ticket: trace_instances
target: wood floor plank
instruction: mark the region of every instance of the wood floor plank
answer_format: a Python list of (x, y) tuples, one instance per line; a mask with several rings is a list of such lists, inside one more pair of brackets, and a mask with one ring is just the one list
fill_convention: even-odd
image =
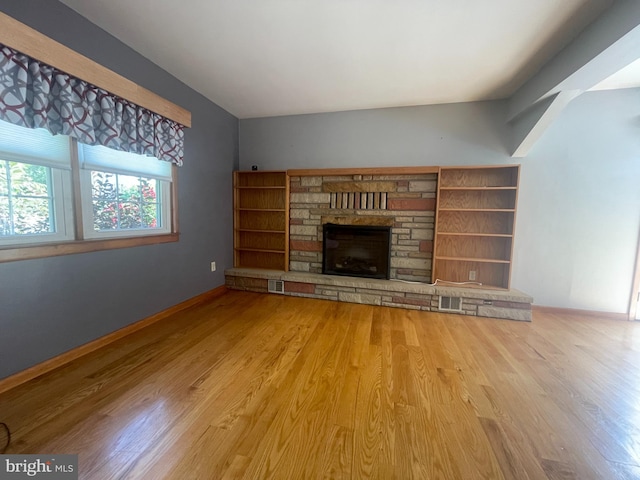
[(371, 345), (366, 361), (366, 367), (360, 370), (359, 386), (356, 401), (356, 421), (354, 431), (354, 439), (352, 463), (353, 478), (381, 478), (379, 470), (379, 453), (382, 436), (381, 431), (382, 422), (381, 417), (382, 400), (381, 371), (382, 367), (381, 348)]
[(500, 466), (503, 474), (506, 480), (523, 480), (541, 478), (545, 478), (544, 470), (537, 467), (537, 462), (532, 462), (527, 465), (517, 451), (513, 448), (507, 436), (497, 420), (490, 418), (479, 418), (485, 434)]
[(319, 457), (320, 461), (317, 478), (344, 480), (352, 478), (352, 464), (351, 460), (353, 456), (353, 431), (341, 426), (334, 425), (330, 436), (325, 440), (323, 454)]
[(379, 462), (382, 468), (381, 472), (387, 472), (391, 476), (395, 462), (395, 439), (396, 431), (394, 407), (398, 402), (399, 397), (404, 398), (404, 405), (411, 402), (405, 398), (408, 379), (408, 364), (400, 368), (397, 364), (397, 355), (395, 342), (405, 343), (404, 337), (400, 337), (395, 331), (392, 324), (393, 310), (389, 308), (380, 308), (375, 311), (373, 317), (374, 321), (379, 318), (382, 324), (381, 331), (380, 359), (381, 363), (380, 373), (381, 377), (380, 388), (380, 422), (379, 429), (385, 435), (380, 435)]
[(640, 478), (640, 324), (572, 315), (535, 312), (533, 323), (527, 323), (235, 291), (204, 304), (182, 311), (0, 396), (0, 420), (9, 423), (13, 434), (9, 453), (79, 453), (81, 478), (86, 479), (390, 479), (620, 479)]

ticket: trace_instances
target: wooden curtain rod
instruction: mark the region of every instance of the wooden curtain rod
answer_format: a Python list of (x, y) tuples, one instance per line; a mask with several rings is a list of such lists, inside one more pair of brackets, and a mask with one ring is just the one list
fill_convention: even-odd
[(0, 11), (0, 43), (73, 76), (78, 78), (187, 127), (191, 127), (191, 112), (165, 99), (69, 48), (5, 14)]

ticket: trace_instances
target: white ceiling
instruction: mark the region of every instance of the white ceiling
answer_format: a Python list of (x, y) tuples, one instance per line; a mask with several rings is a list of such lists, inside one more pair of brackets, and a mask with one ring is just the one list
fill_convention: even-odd
[(508, 97), (525, 81), (611, 4), (612, 0), (190, 0), (61, 0), (66, 4), (225, 109), (240, 118), (484, 100)]

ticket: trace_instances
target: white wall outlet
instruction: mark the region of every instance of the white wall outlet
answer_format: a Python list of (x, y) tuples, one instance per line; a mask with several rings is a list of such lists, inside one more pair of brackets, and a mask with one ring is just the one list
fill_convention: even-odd
[(471, 281), (476, 281), (477, 271), (473, 270), (471, 271), (469, 271), (469, 280)]
[(211, 263), (211, 272), (217, 271), (216, 270), (216, 263), (217, 262), (213, 261)]

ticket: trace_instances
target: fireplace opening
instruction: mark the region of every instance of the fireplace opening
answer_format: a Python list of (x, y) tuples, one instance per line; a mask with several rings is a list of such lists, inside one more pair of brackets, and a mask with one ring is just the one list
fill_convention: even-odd
[(390, 279), (390, 252), (391, 228), (383, 226), (371, 226), (339, 225), (327, 223), (323, 227), (323, 274), (328, 274), (383, 279)]

